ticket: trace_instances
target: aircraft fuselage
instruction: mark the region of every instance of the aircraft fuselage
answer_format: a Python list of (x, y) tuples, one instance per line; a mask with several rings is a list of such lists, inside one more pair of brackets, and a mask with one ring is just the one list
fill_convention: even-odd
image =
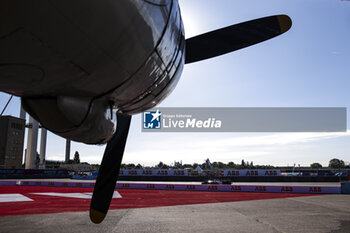
[[(115, 118), (110, 113), (113, 108), (124, 114), (135, 114), (151, 108), (164, 99), (174, 88), (180, 77), (184, 64), (185, 41), (183, 25), (177, 0), (139, 0), (97, 1), (91, 0), (69, 1), (18, 1), (9, 0), (0, 2), (0, 90), (21, 97), (25, 109), (45, 127), (64, 137), (87, 143), (102, 143), (108, 141), (115, 129)], [(86, 135), (94, 131), (94, 135)]]

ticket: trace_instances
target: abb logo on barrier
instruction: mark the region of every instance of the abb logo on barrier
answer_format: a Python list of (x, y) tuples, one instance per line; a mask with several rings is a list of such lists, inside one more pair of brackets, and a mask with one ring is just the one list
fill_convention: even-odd
[(137, 171), (135, 170), (129, 170), (128, 173), (128, 175), (137, 175)]
[(258, 176), (258, 171), (257, 170), (253, 170), (249, 171), (249, 169), (246, 173), (246, 176)]
[(174, 175), (182, 176), (186, 175), (185, 174), (184, 170), (175, 170), (174, 173)]
[(188, 185), (187, 184), (186, 189), (191, 190), (195, 190), (196, 189), (195, 185)]
[(143, 170), (142, 173), (142, 175), (152, 175), (152, 170)]
[(320, 187), (309, 187), (309, 192), (314, 193), (322, 193), (322, 188)]
[(239, 171), (235, 170), (237, 171), (232, 170), (234, 171), (228, 171), (227, 176), (239, 176), (240, 175)]
[(293, 192), (293, 187), (288, 186), (284, 186), (281, 188), (281, 192)]
[(155, 189), (155, 185), (153, 184), (147, 184), (147, 189)]
[(125, 188), (130, 188), (130, 184), (122, 184), (122, 187)]
[(135, 175), (146, 176), (187, 176), (189, 171), (181, 169), (173, 170), (172, 169), (170, 170), (160, 169), (162, 170), (156, 169), (121, 169), (119, 174), (122, 176), (131, 176)]
[(262, 169), (257, 169), (253, 170), (247, 169), (243, 169), (245, 170), (224, 170), (224, 176), (280, 176), (280, 170), (276, 170), (272, 169), (268, 170)]
[(157, 175), (168, 175), (168, 171), (165, 170), (161, 170), (157, 172)]
[(255, 191), (260, 191), (258, 192), (265, 191), (266, 191), (266, 186), (256, 186)]
[(265, 176), (277, 176), (278, 175), (276, 170), (268, 170), (265, 172)]
[(215, 185), (210, 185), (212, 186), (208, 186), (208, 190), (218, 190), (218, 187)]
[(166, 185), (166, 189), (171, 189), (171, 190), (175, 189), (175, 186), (173, 185)]
[(241, 191), (242, 190), (241, 186), (231, 186), (231, 191)]

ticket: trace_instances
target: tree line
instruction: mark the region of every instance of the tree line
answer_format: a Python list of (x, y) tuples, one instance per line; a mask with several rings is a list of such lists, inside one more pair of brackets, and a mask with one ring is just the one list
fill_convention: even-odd
[[(123, 169), (195, 169), (199, 166), (203, 170), (210, 168), (206, 162), (201, 164), (197, 163), (189, 164), (183, 164), (180, 162), (176, 162), (170, 165), (160, 162), (154, 166), (143, 166), (140, 164), (132, 164), (134, 163), (127, 164), (122, 164), (121, 167)], [(216, 161), (211, 163), (212, 169), (270, 169), (279, 168), (278, 166), (266, 165), (254, 165), (253, 161), (248, 161), (242, 160), (240, 164), (232, 162), (225, 163)], [(336, 158), (329, 160), (328, 168), (334, 169), (343, 168), (349, 168), (349, 165), (346, 166), (344, 161)], [(315, 169), (324, 168), (321, 164), (317, 162), (310, 164), (310, 168)]]
[[(328, 167), (333, 169), (348, 168), (349, 168), (349, 165), (345, 165), (345, 162), (342, 160), (336, 158), (329, 160), (329, 164)], [(312, 163), (310, 166), (310, 168), (317, 169), (322, 168), (322, 165), (319, 163)]]
[[(157, 165), (151, 166), (144, 166), (140, 164), (128, 163), (130, 164), (121, 164), (121, 169), (195, 169), (199, 166), (201, 169), (206, 170), (210, 169), (209, 165), (205, 162), (200, 164), (199, 163), (187, 164), (182, 164), (182, 162), (174, 162), (174, 164), (169, 165), (160, 161)], [(217, 161), (211, 163), (212, 169), (277, 169), (282, 167), (277, 166), (267, 165), (254, 165), (253, 161), (246, 161), (242, 159), (241, 163), (237, 163), (231, 162), (225, 163)], [(348, 164), (347, 166), (344, 161), (336, 158), (330, 160), (327, 168), (334, 169), (346, 168), (350, 168)], [(309, 165), (311, 169), (317, 169), (324, 168), (320, 163), (316, 162)], [(92, 164), (93, 167), (97, 169), (99, 168), (99, 164)]]

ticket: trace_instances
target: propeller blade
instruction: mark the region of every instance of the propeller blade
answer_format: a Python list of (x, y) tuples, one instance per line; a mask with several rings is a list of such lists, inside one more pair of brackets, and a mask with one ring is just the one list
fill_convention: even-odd
[(107, 144), (103, 157), (95, 185), (90, 208), (90, 217), (91, 221), (97, 224), (103, 221), (108, 211), (115, 188), (125, 147), (129, 129), (131, 120), (131, 115), (123, 115), (117, 114), (117, 129), (115, 133), (111, 139)]
[(289, 30), (292, 24), (291, 19), (286, 15), (276, 15), (253, 20), (213, 31), (194, 37), (186, 39), (186, 55), (185, 62), (186, 64), (203, 60), (228, 53), (259, 43), (277, 36)]

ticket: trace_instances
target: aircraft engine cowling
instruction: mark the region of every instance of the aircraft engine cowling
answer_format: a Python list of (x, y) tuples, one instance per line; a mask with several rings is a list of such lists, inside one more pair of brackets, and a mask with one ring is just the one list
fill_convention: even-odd
[(100, 99), (69, 97), (34, 97), (29, 98), (22, 98), (22, 104), (25, 110), (44, 127), (58, 135), (72, 140), (89, 144), (102, 144), (107, 142), (114, 134), (116, 127), (116, 118), (112, 111), (112, 107), (108, 100)]

